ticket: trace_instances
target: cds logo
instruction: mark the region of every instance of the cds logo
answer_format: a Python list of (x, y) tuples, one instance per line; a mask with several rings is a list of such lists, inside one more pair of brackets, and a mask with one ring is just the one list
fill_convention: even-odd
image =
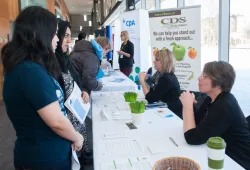
[(134, 20), (130, 20), (126, 21), (127, 20), (123, 19), (123, 23), (127, 25), (125, 26), (132, 27), (130, 26), (135, 26), (135, 21)]
[(166, 18), (161, 20), (161, 23), (165, 25), (171, 24), (184, 23), (186, 22), (186, 17), (181, 17), (179, 18)]

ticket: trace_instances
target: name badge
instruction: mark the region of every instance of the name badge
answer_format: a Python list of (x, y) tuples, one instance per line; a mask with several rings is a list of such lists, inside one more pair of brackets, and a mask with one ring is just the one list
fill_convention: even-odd
[(120, 58), (123, 58), (123, 55), (120, 55)]

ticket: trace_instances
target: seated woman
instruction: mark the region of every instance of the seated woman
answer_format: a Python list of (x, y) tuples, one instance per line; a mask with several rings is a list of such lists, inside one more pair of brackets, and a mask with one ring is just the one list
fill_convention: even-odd
[(181, 112), (182, 108), (181, 103), (179, 99), (180, 90), (180, 86), (178, 81), (174, 73), (175, 69), (175, 60), (173, 55), (172, 52), (167, 49), (165, 50), (161, 50), (157, 51), (155, 55), (154, 66), (157, 71), (152, 77), (153, 87), (151, 88), (147, 85), (146, 81), (147, 77), (147, 74), (142, 72), (139, 74), (139, 78), (142, 89), (146, 99), (149, 103), (161, 101), (166, 102), (170, 110), (180, 117), (181, 117)]
[(195, 101), (194, 94), (187, 92), (183, 92), (180, 97), (183, 107), (184, 135), (188, 144), (197, 145), (206, 143), (209, 138), (217, 136), (221, 137), (227, 142), (226, 154), (237, 162), (246, 169), (250, 169), (250, 133), (248, 128), (248, 124), (236, 99), (230, 92), (233, 86), (235, 79), (235, 72), (233, 68), (229, 63), (222, 61), (214, 61), (206, 64), (202, 74), (199, 78), (199, 90), (209, 95), (195, 115), (193, 111), (193, 104)]

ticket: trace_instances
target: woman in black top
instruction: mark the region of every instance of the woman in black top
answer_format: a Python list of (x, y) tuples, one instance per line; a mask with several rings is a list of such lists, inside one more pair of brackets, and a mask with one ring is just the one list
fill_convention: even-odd
[(194, 94), (187, 92), (182, 93), (180, 99), (183, 105), (184, 134), (187, 143), (194, 145), (204, 144), (209, 138), (218, 136), (223, 138), (227, 142), (226, 154), (237, 162), (246, 169), (250, 169), (250, 134), (247, 121), (236, 99), (230, 92), (235, 80), (235, 72), (233, 68), (229, 63), (222, 61), (214, 61), (206, 64), (202, 74), (199, 78), (199, 90), (209, 96), (204, 102), (198, 112), (194, 114), (193, 109), (193, 104), (195, 102)]
[(122, 31), (121, 34), (121, 39), (123, 42), (121, 46), (121, 50), (117, 52), (119, 56), (119, 63), (120, 71), (126, 75), (127, 76), (129, 76), (132, 70), (132, 69), (134, 62), (134, 44), (130, 41), (129, 40), (129, 36), (127, 31)]
[(140, 83), (141, 85), (146, 99), (149, 103), (161, 101), (166, 102), (170, 110), (180, 117), (181, 117), (181, 113), (182, 107), (181, 103), (179, 99), (180, 90), (180, 86), (178, 81), (174, 73), (175, 69), (175, 60), (173, 55), (172, 52), (167, 49), (165, 50), (161, 50), (157, 51), (155, 55), (154, 66), (157, 71), (151, 78), (153, 85), (152, 89), (147, 85), (146, 80), (147, 76), (148, 75), (143, 72), (142, 71), (139, 75)]

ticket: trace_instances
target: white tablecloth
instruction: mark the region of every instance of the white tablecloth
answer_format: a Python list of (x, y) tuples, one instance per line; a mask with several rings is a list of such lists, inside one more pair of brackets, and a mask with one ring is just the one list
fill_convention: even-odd
[[(131, 169), (135, 168), (137, 170), (151, 170), (155, 162), (160, 159), (171, 156), (182, 156), (187, 157), (195, 161), (200, 165), (202, 170), (208, 169), (208, 166), (206, 150), (206, 145), (194, 146), (188, 145), (184, 139), (183, 130), (183, 122), (167, 108), (162, 108), (146, 110), (144, 114), (144, 121), (142, 125), (135, 130), (130, 130), (125, 123), (127, 122), (131, 122), (131, 120), (123, 120), (115, 121), (113, 120), (109, 121), (103, 118), (100, 113), (103, 108), (108, 116), (111, 113), (120, 113), (120, 115), (126, 115), (130, 112), (128, 105), (123, 98), (123, 92), (112, 92), (110, 93), (106, 93), (92, 94), (92, 99), (93, 103), (92, 107), (93, 117), (93, 136), (94, 158), (94, 164), (95, 170), (112, 170), (117, 168), (119, 169)], [(244, 169), (226, 155), (224, 169), (227, 170), (235, 169), (239, 170)], [(111, 132), (117, 133), (121, 132), (127, 135), (123, 138), (109, 139), (104, 139), (104, 135), (110, 135)], [(168, 138), (172, 137), (178, 146), (174, 145)], [(174, 116), (166, 118), (161, 116), (171, 114)]]
[(100, 91), (98, 92), (103, 92), (120, 91), (130, 91), (137, 90), (137, 85), (131, 80), (129, 78), (119, 71), (114, 71), (109, 73), (111, 74), (109, 76), (105, 76), (99, 80), (102, 81), (103, 85), (103, 89)]

